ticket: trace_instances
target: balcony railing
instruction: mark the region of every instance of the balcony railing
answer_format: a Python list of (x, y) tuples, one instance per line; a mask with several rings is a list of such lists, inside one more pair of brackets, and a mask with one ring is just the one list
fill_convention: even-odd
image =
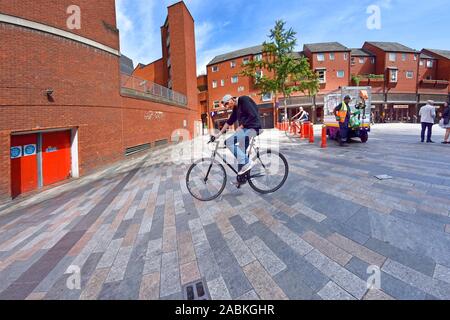
[(187, 97), (182, 94), (160, 85), (147, 80), (125, 74), (121, 74), (121, 85), (122, 91), (141, 97), (145, 97), (154, 99), (159, 101), (163, 101), (178, 104), (183, 106), (187, 106)]

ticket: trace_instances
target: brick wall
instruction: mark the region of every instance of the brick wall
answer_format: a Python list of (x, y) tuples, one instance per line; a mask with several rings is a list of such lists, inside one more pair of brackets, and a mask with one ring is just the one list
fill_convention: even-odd
[[(14, 16), (44, 24), (77, 34), (111, 47), (115, 49), (119, 49), (119, 42), (118, 31), (116, 29), (115, 4), (115, 0), (97, 0), (93, 6), (93, 0), (40, 0), (36, 1), (28, 0), (22, 0), (18, 1), (0, 1), (0, 13)], [(67, 28), (67, 20), (70, 15), (66, 12), (68, 7), (72, 5), (76, 5), (80, 7), (81, 15), (81, 30), (71, 30)]]
[[(41, 32), (0, 23), (0, 143), (0, 201), (10, 198), (10, 137), (12, 132), (19, 132), (59, 128), (78, 128), (80, 174), (83, 175), (95, 169), (115, 162), (124, 158), (125, 148), (164, 139), (170, 140), (173, 131), (182, 127), (186, 119), (189, 131), (193, 133), (194, 121), (199, 119), (197, 99), (195, 60), (193, 25), (191, 18), (187, 44), (182, 54), (186, 54), (185, 59), (179, 57), (182, 75), (178, 81), (180, 86), (188, 96), (190, 109), (120, 96), (120, 80), (119, 57), (95, 48), (67, 39)], [(70, 1), (70, 4), (79, 4), (82, 11), (82, 29), (79, 33), (94, 40), (118, 49), (118, 34), (104, 27), (103, 21), (115, 26), (114, 1), (110, 0), (94, 1)], [(41, 1), (38, 6), (35, 1), (1, 1), (0, 12), (18, 15), (25, 11), (26, 18), (56, 26), (65, 30), (65, 9), (69, 1)], [(44, 92), (51, 87), (54, 92), (50, 101)], [(157, 120), (151, 113), (163, 112), (163, 120)], [(183, 3), (175, 5), (185, 7), (181, 11), (185, 16), (187, 10)], [(190, 83), (183, 86), (182, 80)]]
[(143, 65), (137, 66), (132, 75), (139, 78), (145, 79), (165, 87), (167, 87), (167, 78), (166, 74), (167, 70), (164, 64), (163, 58), (156, 61), (147, 65)]
[[(346, 52), (334, 52), (334, 60), (330, 59), (330, 52), (323, 53), (325, 56), (325, 61), (318, 61), (317, 56), (319, 55), (316, 53), (312, 53), (306, 49), (305, 54), (309, 59), (312, 70), (316, 70), (322, 68), (326, 68), (326, 83), (320, 85), (320, 94), (325, 94), (344, 86), (348, 86), (351, 78), (350, 73), (350, 51)], [(337, 73), (339, 71), (344, 71), (344, 78), (338, 78)], [(347, 54), (347, 60), (344, 59), (344, 54)]]

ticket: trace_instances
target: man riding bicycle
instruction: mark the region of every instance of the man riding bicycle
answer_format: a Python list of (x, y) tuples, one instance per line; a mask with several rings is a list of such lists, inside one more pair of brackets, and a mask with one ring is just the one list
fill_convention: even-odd
[(247, 156), (247, 150), (249, 146), (250, 138), (260, 134), (260, 131), (262, 127), (258, 109), (256, 104), (249, 96), (234, 97), (228, 94), (223, 97), (222, 102), (223, 106), (232, 108), (233, 112), (228, 120), (225, 124), (220, 133), (214, 136), (215, 140), (223, 134), (232, 126), (237, 122), (240, 124), (235, 134), (226, 140), (226, 146), (231, 151), (238, 161), (238, 167), (239, 175), (243, 175), (252, 169), (254, 165), (253, 161)]
[[(307, 112), (302, 108), (304, 107), (300, 107), (300, 112), (293, 116), (292, 119), (294, 121), (298, 122), (300, 124), (305, 123), (303, 122), (309, 121), (309, 116), (308, 112)], [(298, 118), (297, 120), (295, 119)]]

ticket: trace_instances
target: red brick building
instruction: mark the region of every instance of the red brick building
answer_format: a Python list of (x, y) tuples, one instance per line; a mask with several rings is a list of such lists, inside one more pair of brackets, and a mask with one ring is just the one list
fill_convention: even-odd
[[(168, 83), (162, 82), (159, 93), (154, 88), (120, 72), (120, 49), (114, 1), (62, 0), (49, 0), (37, 6), (32, 0), (0, 2), (0, 141), (0, 201), (5, 201), (20, 194), (46, 187), (65, 179), (76, 178), (96, 169), (123, 159), (128, 154), (170, 142), (173, 130), (185, 128), (193, 135), (195, 121), (199, 120), (197, 97), (194, 22), (184, 3), (180, 2), (168, 8), (168, 17), (163, 29), (170, 30), (170, 39), (163, 37), (165, 53), (171, 44), (171, 64), (167, 64), (168, 54), (164, 54), (164, 65), (172, 67), (172, 73), (167, 68)], [(71, 15), (65, 12), (73, 12), (79, 7), (81, 29), (74, 29), (66, 22)], [(163, 87), (170, 85), (173, 91)]]
[[(372, 103), (373, 113), (377, 121), (393, 121), (416, 122), (419, 108), (431, 98), (440, 106), (447, 99), (450, 63), (448, 51), (436, 50), (425, 50), (421, 53), (398, 43), (388, 42), (366, 42), (362, 48), (349, 49), (338, 42), (326, 43), (306, 44), (298, 55), (307, 57), (312, 69), (319, 75), (320, 89), (316, 96), (306, 96), (302, 94), (295, 94), (287, 100), (288, 110), (288, 117), (292, 117), (302, 107), (308, 111), (315, 122), (320, 122), (323, 118), (323, 108), (325, 96), (343, 86), (372, 86)], [(250, 59), (260, 58), (262, 54), (262, 46), (257, 46), (218, 56), (211, 61), (207, 67), (209, 120), (218, 128), (228, 116), (229, 111), (220, 109), (219, 103), (224, 94), (229, 93), (233, 95), (249, 95), (259, 104), (263, 114), (271, 115), (274, 108), (273, 98), (269, 95), (262, 99), (251, 78), (238, 76), (242, 69), (238, 67)], [(281, 122), (284, 117), (284, 110), (281, 106), (276, 120)], [(265, 127), (271, 127), (275, 121), (265, 123)], [(284, 104), (283, 97), (278, 97), (280, 106)]]

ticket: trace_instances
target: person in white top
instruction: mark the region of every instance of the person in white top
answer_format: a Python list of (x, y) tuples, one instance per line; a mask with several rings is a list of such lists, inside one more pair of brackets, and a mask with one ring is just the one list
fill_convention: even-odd
[(430, 100), (429, 100), (426, 105), (421, 108), (419, 112), (419, 115), (421, 118), (422, 129), (421, 134), (421, 142), (424, 143), (425, 141), (425, 131), (427, 131), (427, 143), (434, 143), (432, 140), (432, 128), (435, 122), (436, 114), (436, 110), (434, 106), (434, 101)]

